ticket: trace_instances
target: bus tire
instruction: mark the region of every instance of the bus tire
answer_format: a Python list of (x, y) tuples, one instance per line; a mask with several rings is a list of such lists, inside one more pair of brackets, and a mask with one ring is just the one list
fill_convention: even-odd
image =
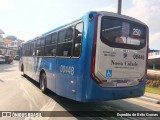
[(24, 68), (22, 63), (21, 68), (21, 72), (24, 72)]
[(48, 92), (47, 91), (47, 80), (45, 72), (42, 72), (40, 75), (40, 90), (44, 93)]
[(27, 76), (24, 74), (24, 67), (22, 63), (21, 68), (22, 76), (25, 77)]

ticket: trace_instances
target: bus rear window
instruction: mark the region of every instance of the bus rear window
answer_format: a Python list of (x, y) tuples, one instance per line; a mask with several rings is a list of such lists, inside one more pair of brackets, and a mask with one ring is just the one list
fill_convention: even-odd
[(110, 18), (102, 18), (101, 31), (101, 38), (102, 42), (112, 47), (127, 47), (135, 49), (137, 48), (138, 49), (143, 48), (145, 46), (146, 38), (146, 31), (145, 27), (140, 24), (132, 22), (126, 21), (126, 20)]

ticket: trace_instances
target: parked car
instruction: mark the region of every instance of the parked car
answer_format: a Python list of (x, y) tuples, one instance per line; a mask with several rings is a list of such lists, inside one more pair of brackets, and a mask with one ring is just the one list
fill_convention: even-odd
[(11, 64), (9, 63), (13, 62), (13, 57), (9, 56), (5, 56), (5, 63)]
[(0, 56), (0, 63), (5, 63), (5, 56), (1, 55)]
[(18, 55), (17, 54), (14, 58), (14, 60), (20, 60), (20, 56)]

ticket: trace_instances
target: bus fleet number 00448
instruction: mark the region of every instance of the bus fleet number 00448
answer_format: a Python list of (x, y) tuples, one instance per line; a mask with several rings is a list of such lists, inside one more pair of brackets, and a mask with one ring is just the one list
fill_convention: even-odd
[(74, 75), (74, 67), (62, 65), (60, 67), (60, 72), (63, 73), (67, 74)]

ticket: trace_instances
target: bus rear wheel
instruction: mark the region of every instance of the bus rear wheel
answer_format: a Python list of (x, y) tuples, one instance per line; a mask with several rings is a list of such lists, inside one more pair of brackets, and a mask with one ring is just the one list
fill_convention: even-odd
[(24, 73), (24, 67), (22, 63), (21, 68), (22, 76), (26, 77), (26, 75)]
[(47, 91), (47, 82), (46, 75), (43, 71), (43, 73), (41, 73), (40, 78), (40, 90), (44, 93), (48, 92)]

